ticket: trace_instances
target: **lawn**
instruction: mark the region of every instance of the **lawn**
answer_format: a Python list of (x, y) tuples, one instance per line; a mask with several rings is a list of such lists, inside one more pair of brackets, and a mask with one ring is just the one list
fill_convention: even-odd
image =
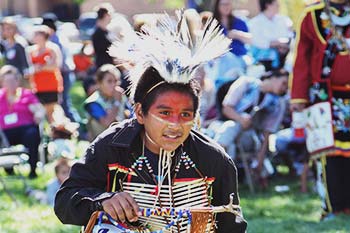
[[(244, 215), (248, 222), (248, 233), (268, 233), (281, 232), (285, 233), (289, 232), (304, 233), (341, 233), (350, 232), (350, 216), (342, 215), (334, 219), (320, 222), (321, 208), (320, 210), (321, 202), (317, 195), (311, 191), (307, 194), (301, 193), (299, 191), (299, 185), (297, 180), (288, 180), (285, 178), (273, 178), (275, 179), (271, 182), (267, 191), (257, 193), (253, 195), (248, 192), (247, 188), (243, 186), (240, 193), (242, 206)], [(283, 193), (279, 193), (275, 191), (275, 185), (285, 185), (289, 185), (290, 191)], [(310, 184), (310, 189), (312, 189), (312, 184)]]
[[(288, 181), (284, 178), (276, 178), (271, 182), (268, 191), (250, 194), (248, 190), (244, 185), (240, 185), (241, 191), (241, 204), (243, 208), (244, 215), (248, 222), (248, 232), (251, 233), (289, 233), (301, 232), (310, 233), (314, 232), (321, 233), (341, 233), (350, 232), (350, 216), (340, 216), (333, 220), (329, 220), (325, 222), (319, 222), (321, 204), (316, 194), (303, 194), (298, 192), (298, 187), (297, 180)], [(24, 233), (65, 233), (79, 232), (79, 227), (61, 224), (55, 216), (51, 207), (39, 203), (31, 197), (27, 197), (24, 192), (23, 185), (18, 176), (12, 177), (6, 176), (2, 170), (0, 174), (4, 178), (9, 189), (15, 194), (18, 204), (16, 205), (4, 191), (3, 187), (0, 187), (0, 233), (15, 233), (19, 232)], [(40, 170), (39, 178), (32, 180), (28, 180), (29, 186), (35, 189), (44, 189), (47, 182), (53, 175), (51, 165), (47, 165), (44, 171)], [(285, 193), (279, 193), (274, 190), (275, 185), (289, 184), (290, 191)]]

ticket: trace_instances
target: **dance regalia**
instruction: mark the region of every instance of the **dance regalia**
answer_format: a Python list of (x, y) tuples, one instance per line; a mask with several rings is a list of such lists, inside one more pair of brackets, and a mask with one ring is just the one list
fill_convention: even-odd
[(309, 6), (304, 13), (299, 29), (301, 33), (297, 33), (295, 61), (291, 83), (291, 103), (303, 103), (312, 105), (321, 102), (327, 101), (331, 104), (333, 132), (327, 137), (334, 137), (334, 146), (318, 151), (312, 155), (316, 158), (324, 155), (331, 156), (339, 156), (350, 157), (350, 75), (349, 71), (350, 63), (349, 45), (350, 33), (350, 21), (345, 25), (340, 27), (342, 31), (341, 39), (336, 39), (330, 25), (329, 17), (325, 13), (325, 3), (322, 2)]
[[(308, 108), (304, 110), (307, 119), (306, 132), (307, 141), (312, 138), (311, 145), (317, 145), (321, 141), (332, 140), (327, 145), (311, 152), (311, 159), (316, 159), (317, 173), (317, 186), (318, 192), (323, 202), (323, 218), (332, 213), (347, 212), (350, 208), (348, 198), (350, 194), (350, 187), (347, 180), (350, 175), (350, 79), (349, 69), (350, 65), (349, 43), (350, 33), (350, 11), (342, 4), (338, 4), (339, 9), (332, 8), (329, 0), (309, 6), (305, 11), (297, 33), (295, 61), (291, 83), (291, 103), (304, 103)], [(310, 137), (309, 128), (317, 132), (327, 128), (329, 133), (314, 133), (314, 137)], [(311, 115), (311, 109), (317, 109)]]
[[(125, 121), (108, 129), (99, 135), (87, 151), (85, 162), (74, 165), (69, 178), (65, 181), (56, 196), (55, 210), (61, 221), (68, 224), (86, 225), (90, 215), (101, 208), (103, 200), (110, 198), (118, 192), (129, 193), (138, 204), (141, 212), (136, 223), (129, 223), (124, 226), (119, 226), (123, 232), (194, 232), (198, 233), (206, 232), (229, 233), (245, 232), (246, 224), (239, 212), (222, 213), (216, 208), (221, 206), (224, 211), (227, 204), (232, 202), (239, 209), (239, 200), (237, 190), (237, 171), (233, 162), (219, 145), (194, 130), (184, 132), (187, 138), (173, 151), (165, 151), (160, 144), (159, 155), (146, 150), (144, 140), (152, 141), (148, 134), (153, 129), (141, 126), (136, 119)], [(231, 41), (222, 34), (217, 21), (211, 19), (200, 32), (192, 33), (183, 12), (179, 10), (177, 24), (167, 15), (160, 19), (157, 27), (142, 26), (143, 33), (131, 34), (122, 40), (115, 41), (109, 51), (112, 56), (131, 64), (135, 64), (129, 73), (131, 99), (135, 102), (137, 108), (142, 107), (146, 99), (162, 85), (178, 85), (182, 86), (194, 84), (195, 72), (199, 66), (228, 52), (228, 47)], [(193, 125), (194, 118), (189, 121), (180, 123), (190, 129)], [(158, 72), (160, 79), (154, 75), (144, 75), (152, 69)], [(173, 126), (173, 122), (165, 122), (168, 128)], [(194, 209), (205, 210), (203, 215)], [(123, 206), (124, 210), (129, 208)], [(187, 92), (192, 96), (191, 91)]]
[[(231, 159), (224, 153), (222, 149), (209, 139), (195, 131), (191, 131), (190, 137), (175, 152), (172, 158), (171, 174), (170, 179), (171, 185), (168, 184), (168, 176), (157, 177), (157, 166), (153, 166), (150, 157), (143, 154), (143, 149), (140, 133), (143, 127), (135, 120), (127, 120), (110, 128), (98, 137), (87, 151), (86, 160), (82, 163), (75, 164), (69, 178), (62, 186), (55, 203), (56, 209), (64, 222), (73, 224), (86, 225), (91, 214), (97, 209), (96, 202), (112, 196), (115, 192), (122, 191), (130, 193), (143, 211), (150, 211), (156, 209), (188, 209), (192, 207), (202, 208), (212, 205), (217, 206), (226, 205), (229, 201), (230, 194), (234, 193), (233, 204), (239, 204), (237, 190), (236, 169)], [(155, 214), (143, 215), (146, 217), (140, 217), (136, 225), (127, 224), (123, 226), (136, 230), (138, 226), (153, 232), (159, 230), (166, 232), (187, 232), (188, 226), (188, 219), (186, 215), (179, 219), (171, 213), (164, 213), (159, 215)], [(230, 213), (221, 213), (216, 216), (208, 215), (206, 219), (201, 220), (206, 222), (206, 230), (200, 232), (213, 232), (217, 225), (217, 232), (231, 233), (236, 232), (244, 232), (246, 224), (243, 220)], [(176, 223), (168, 229), (163, 229), (172, 221)], [(163, 184), (159, 185), (160, 178), (164, 180)], [(95, 150), (101, 151), (97, 156), (94, 152)]]

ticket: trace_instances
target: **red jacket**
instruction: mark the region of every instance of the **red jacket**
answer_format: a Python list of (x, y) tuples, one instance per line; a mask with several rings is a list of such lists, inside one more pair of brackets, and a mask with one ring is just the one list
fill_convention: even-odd
[[(309, 6), (303, 13), (301, 23), (298, 28), (297, 33), (296, 43), (295, 60), (292, 77), (290, 81), (291, 97), (291, 103), (307, 103), (309, 99), (309, 92), (308, 90), (311, 84), (321, 80), (322, 62), (327, 44), (323, 30), (324, 30), (321, 26), (319, 17), (320, 13), (324, 7), (324, 3), (322, 2), (317, 4)], [(330, 76), (331, 85), (339, 86), (350, 85), (350, 56), (348, 52), (337, 53)]]

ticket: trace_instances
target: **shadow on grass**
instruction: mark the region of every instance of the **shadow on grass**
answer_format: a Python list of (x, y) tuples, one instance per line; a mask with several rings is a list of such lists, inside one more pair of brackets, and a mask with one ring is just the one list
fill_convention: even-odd
[[(297, 232), (298, 233), (320, 233), (341, 233), (350, 232), (350, 216), (340, 215), (334, 219), (320, 222), (321, 210), (321, 202), (317, 194), (312, 192), (305, 194), (299, 192), (299, 185), (297, 180), (291, 180), (284, 178), (276, 178), (270, 182), (269, 188), (263, 192), (259, 192), (255, 194), (251, 194), (247, 188), (243, 185), (240, 186), (241, 190), (240, 194), (241, 202), (245, 219), (248, 221), (248, 233), (272, 233), (276, 232), (291, 233)], [(277, 185), (288, 185), (290, 189), (288, 192), (280, 193), (275, 191), (274, 188)]]

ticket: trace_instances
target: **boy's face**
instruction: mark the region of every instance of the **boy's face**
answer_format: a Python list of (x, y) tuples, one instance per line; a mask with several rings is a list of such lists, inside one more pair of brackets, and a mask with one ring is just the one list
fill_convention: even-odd
[(174, 91), (169, 91), (159, 95), (151, 106), (147, 115), (142, 114), (141, 104), (136, 104), (136, 114), (138, 122), (144, 125), (145, 131), (145, 146), (151, 151), (158, 154), (161, 148), (167, 151), (173, 151), (181, 145), (187, 138), (193, 125), (194, 117), (195, 117), (194, 110), (193, 101), (190, 95)]

